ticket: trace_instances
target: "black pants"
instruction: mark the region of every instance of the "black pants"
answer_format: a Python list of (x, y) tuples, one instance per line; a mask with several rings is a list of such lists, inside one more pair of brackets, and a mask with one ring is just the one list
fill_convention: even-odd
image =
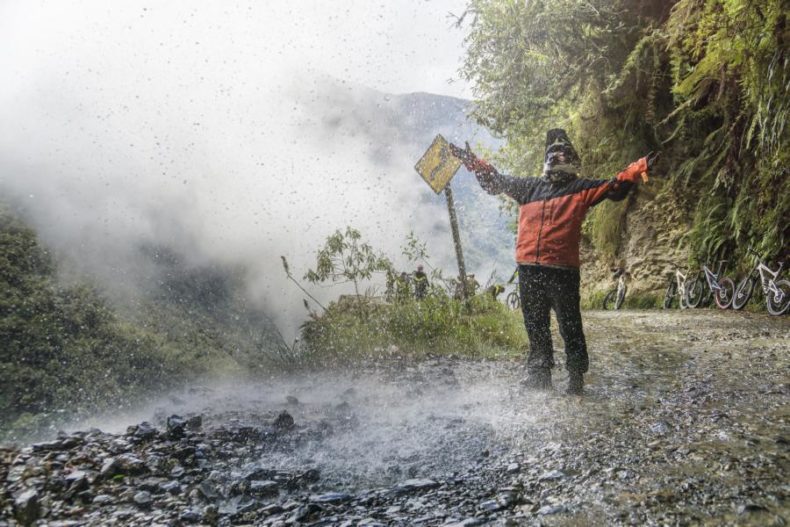
[(530, 344), (530, 349), (527, 359), (527, 367), (529, 371), (552, 368), (554, 364), (552, 339), (550, 331), (550, 312), (552, 308), (555, 312), (560, 332), (565, 344), (567, 370), (583, 373), (587, 371), (589, 363), (580, 310), (580, 275), (578, 269), (564, 269), (540, 266), (519, 265), (519, 287), (523, 317)]

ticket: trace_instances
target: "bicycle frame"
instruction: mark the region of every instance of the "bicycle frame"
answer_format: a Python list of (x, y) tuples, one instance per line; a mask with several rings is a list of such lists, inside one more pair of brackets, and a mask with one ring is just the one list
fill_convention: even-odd
[(619, 295), (621, 291), (625, 288), (625, 273), (624, 273), (618, 278), (617, 293)]
[(704, 271), (707, 282), (709, 287), (710, 287), (711, 291), (715, 292), (723, 289), (718, 283), (719, 279), (718, 277), (718, 273), (716, 274), (710, 271), (705, 264), (702, 269)]
[[(780, 292), (776, 287), (775, 282), (782, 270), (783, 266), (781, 263), (776, 272), (773, 271), (760, 261), (756, 269), (759, 274), (762, 288), (765, 295), (766, 295), (770, 292), (776, 294)], [(770, 278), (765, 276), (770, 274)]]
[(679, 293), (685, 293), (685, 285), (687, 280), (687, 276), (682, 274), (679, 270), (675, 270), (675, 275), (677, 287)]

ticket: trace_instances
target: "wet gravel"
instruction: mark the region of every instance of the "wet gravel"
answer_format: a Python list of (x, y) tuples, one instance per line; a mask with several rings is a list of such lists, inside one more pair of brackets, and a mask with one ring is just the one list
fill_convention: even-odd
[(36, 444), (0, 447), (0, 525), (722, 525), (786, 525), (790, 512), (788, 505), (790, 319), (753, 314), (706, 312), (589, 312), (584, 314), (592, 363), (585, 397), (562, 396), (567, 375), (555, 369), (555, 393), (530, 393), (520, 389), (521, 365), (511, 360), (474, 361), (456, 358), (432, 358), (413, 364), (391, 349), (381, 361), (346, 372), (329, 372), (250, 383), (205, 385), (163, 398), (132, 414), (98, 417)]

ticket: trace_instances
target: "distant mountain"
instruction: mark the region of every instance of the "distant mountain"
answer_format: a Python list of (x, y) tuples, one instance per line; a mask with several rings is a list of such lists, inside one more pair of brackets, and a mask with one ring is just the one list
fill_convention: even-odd
[[(481, 189), (475, 177), (462, 167), (451, 182), (458, 215), (465, 258), (469, 272), (495, 268), (500, 278), (508, 278), (514, 263), (514, 235), (510, 229), (511, 217), (500, 210), (501, 202), (498, 198), (489, 195)], [(393, 97), (394, 112), (401, 117), (398, 138), (405, 150), (410, 148), (416, 161), (439, 133), (449, 141), (461, 145), (468, 140), (472, 146), (481, 145), (489, 149), (498, 149), (502, 142), (468, 118), (472, 105), (471, 101), (425, 93), (412, 93)], [(446, 203), (445, 196), (426, 192), (423, 200)], [(482, 282), (488, 276), (478, 276), (478, 280)]]
[[(449, 141), (461, 145), (467, 140), (473, 147), (479, 145), (495, 150), (503, 143), (468, 117), (473, 103), (467, 100), (421, 92), (399, 95), (387, 94), (368, 88), (330, 79), (322, 85), (321, 94), (311, 93), (307, 104), (315, 107), (328, 141), (337, 133), (359, 135), (369, 139), (367, 155), (376, 163), (386, 167), (401, 163), (406, 159), (415, 164), (438, 133)], [(514, 266), (514, 235), (508, 226), (513, 222), (509, 215), (500, 211), (501, 200), (482, 191), (475, 178), (462, 167), (451, 182), (459, 220), (463, 248), (468, 271), (487, 274), (476, 278), (482, 283), (493, 268), (500, 278), (508, 278)], [(446, 200), (444, 194), (436, 195), (426, 186), (420, 198), (423, 203), (432, 203), (445, 207)], [(450, 237), (448, 221), (435, 223), (433, 228), (437, 235)], [(454, 263), (447, 271), (455, 272)]]

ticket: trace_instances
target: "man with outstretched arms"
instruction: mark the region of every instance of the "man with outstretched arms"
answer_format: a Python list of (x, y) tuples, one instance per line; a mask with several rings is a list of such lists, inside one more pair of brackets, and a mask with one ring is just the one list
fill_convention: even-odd
[(516, 246), (521, 303), (524, 320), (530, 343), (527, 365), (528, 376), (525, 382), (529, 388), (551, 390), (551, 369), (554, 365), (552, 341), (550, 331), (550, 310), (554, 310), (565, 346), (569, 379), (567, 393), (581, 395), (583, 391), (583, 375), (588, 369), (588, 358), (580, 311), (580, 268), (579, 250), (582, 223), (588, 210), (605, 199), (622, 200), (653, 164), (658, 155), (650, 155), (640, 159), (609, 180), (579, 179), (580, 159), (563, 129), (551, 129), (547, 133), (544, 169), (541, 177), (513, 177), (501, 174), (490, 164), (474, 155), (469, 148), (463, 149), (451, 145), (453, 154), (461, 159), (468, 170), (474, 172), (482, 188), (492, 195), (504, 193), (519, 204), (518, 232)]

